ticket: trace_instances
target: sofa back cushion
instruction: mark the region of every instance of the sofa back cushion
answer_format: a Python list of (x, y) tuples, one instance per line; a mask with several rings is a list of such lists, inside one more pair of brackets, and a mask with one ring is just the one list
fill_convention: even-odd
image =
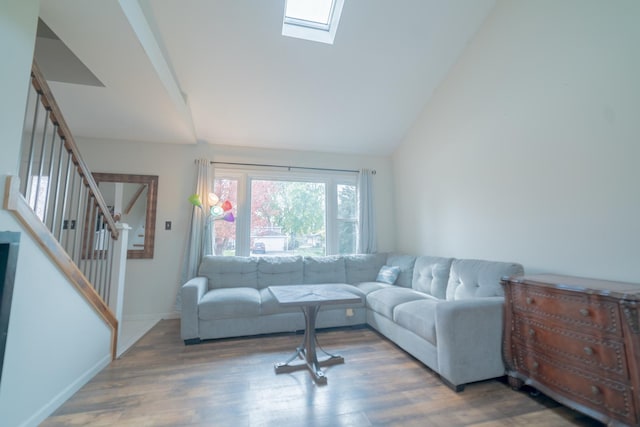
[(339, 256), (328, 256), (312, 257), (304, 257), (304, 283), (307, 284), (334, 283), (346, 283), (345, 261), (343, 257)]
[(416, 259), (413, 272), (412, 288), (440, 299), (445, 299), (450, 270), (453, 258), (449, 258), (426, 256), (421, 256)]
[(346, 272), (346, 283), (353, 284), (367, 282), (374, 282), (380, 269), (385, 263), (387, 255), (383, 253), (379, 254), (346, 255), (344, 257)]
[(498, 262), (479, 260), (460, 260), (456, 259), (452, 263), (449, 280), (447, 287), (446, 296), (446, 300), (456, 300), (481, 297), (503, 296), (504, 295), (500, 280), (504, 276), (522, 275), (524, 272), (522, 265), (516, 263)]
[(261, 289), (274, 285), (290, 285), (303, 284), (303, 258), (300, 256), (289, 256), (285, 257), (261, 257), (258, 262), (258, 287)]
[(410, 288), (412, 283), (414, 266), (416, 258), (417, 257), (409, 255), (401, 254), (389, 254), (387, 258), (386, 265), (397, 266), (401, 269), (397, 279), (395, 283), (396, 286), (406, 287)]
[(200, 265), (198, 275), (200, 276), (207, 277), (209, 289), (229, 288), (238, 287), (248, 287), (257, 289), (258, 258), (230, 256), (228, 257), (218, 256), (205, 256)]

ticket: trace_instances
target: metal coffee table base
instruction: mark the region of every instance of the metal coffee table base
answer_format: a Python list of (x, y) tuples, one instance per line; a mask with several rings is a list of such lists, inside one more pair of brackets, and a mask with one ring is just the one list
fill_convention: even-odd
[[(329, 356), (326, 360), (318, 361), (316, 349), (317, 340), (315, 330), (315, 324), (320, 305), (317, 304), (313, 305), (308, 305), (301, 307), (305, 317), (305, 329), (303, 341), (294, 354), (285, 363), (275, 363), (275, 374), (286, 373), (308, 368), (317, 384), (327, 384), (327, 379), (320, 367), (334, 365), (344, 363), (344, 357), (328, 353), (320, 348), (322, 352)], [(297, 357), (305, 361), (303, 363), (291, 364)]]

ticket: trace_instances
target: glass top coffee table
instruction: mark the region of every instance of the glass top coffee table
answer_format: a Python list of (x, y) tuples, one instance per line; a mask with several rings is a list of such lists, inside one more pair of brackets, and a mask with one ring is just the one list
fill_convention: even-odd
[[(361, 302), (361, 297), (345, 290), (335, 289), (325, 285), (293, 285), (289, 286), (272, 286), (268, 288), (281, 306), (297, 306), (301, 308), (305, 318), (305, 329), (303, 341), (296, 349), (295, 353), (284, 363), (275, 363), (275, 374), (291, 372), (308, 368), (317, 384), (327, 384), (327, 379), (320, 367), (344, 363), (344, 357), (330, 354), (321, 349), (323, 353), (327, 354), (328, 358), (318, 362), (316, 347), (317, 340), (315, 330), (316, 319), (321, 305), (326, 304), (333, 304), (356, 303)], [(297, 358), (303, 359), (303, 363), (292, 364), (291, 362)]]

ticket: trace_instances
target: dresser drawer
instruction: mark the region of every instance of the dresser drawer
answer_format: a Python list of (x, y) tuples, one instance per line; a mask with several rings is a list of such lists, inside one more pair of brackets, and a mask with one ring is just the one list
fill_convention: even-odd
[(615, 377), (626, 384), (629, 380), (629, 375), (624, 343), (616, 338), (610, 339), (581, 333), (550, 323), (543, 322), (536, 319), (516, 314), (514, 318), (514, 328), (513, 333), (529, 347), (533, 347), (538, 352), (563, 361), (569, 364), (579, 365), (585, 370), (606, 377)]
[(619, 308), (616, 302), (592, 295), (533, 286), (523, 284), (519, 284), (511, 287), (512, 303), (512, 310), (536, 316), (542, 319), (555, 322), (563, 325), (568, 328), (572, 328), (589, 333), (590, 330), (599, 333), (622, 335), (621, 329)]
[(634, 399), (631, 387), (625, 384), (584, 371), (571, 365), (560, 363), (556, 360), (549, 358), (521, 345), (517, 349), (518, 366), (532, 380), (537, 382), (558, 394), (570, 400), (591, 408), (596, 411), (615, 415), (615, 418), (629, 424), (635, 424), (637, 420), (635, 414)]

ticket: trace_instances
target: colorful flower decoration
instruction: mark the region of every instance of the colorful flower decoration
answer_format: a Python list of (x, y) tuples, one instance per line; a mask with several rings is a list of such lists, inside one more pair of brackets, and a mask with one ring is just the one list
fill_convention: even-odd
[[(210, 212), (211, 220), (223, 220), (229, 222), (234, 222), (235, 220), (233, 213), (231, 212), (232, 208), (232, 204), (227, 200), (221, 203), (218, 196), (213, 193), (209, 193), (208, 198), (209, 204), (211, 205)], [(188, 199), (192, 205), (203, 209), (202, 202), (198, 194), (192, 194)]]
[(197, 207), (203, 208), (202, 207), (202, 203), (198, 194), (192, 194), (188, 199), (191, 204)]

